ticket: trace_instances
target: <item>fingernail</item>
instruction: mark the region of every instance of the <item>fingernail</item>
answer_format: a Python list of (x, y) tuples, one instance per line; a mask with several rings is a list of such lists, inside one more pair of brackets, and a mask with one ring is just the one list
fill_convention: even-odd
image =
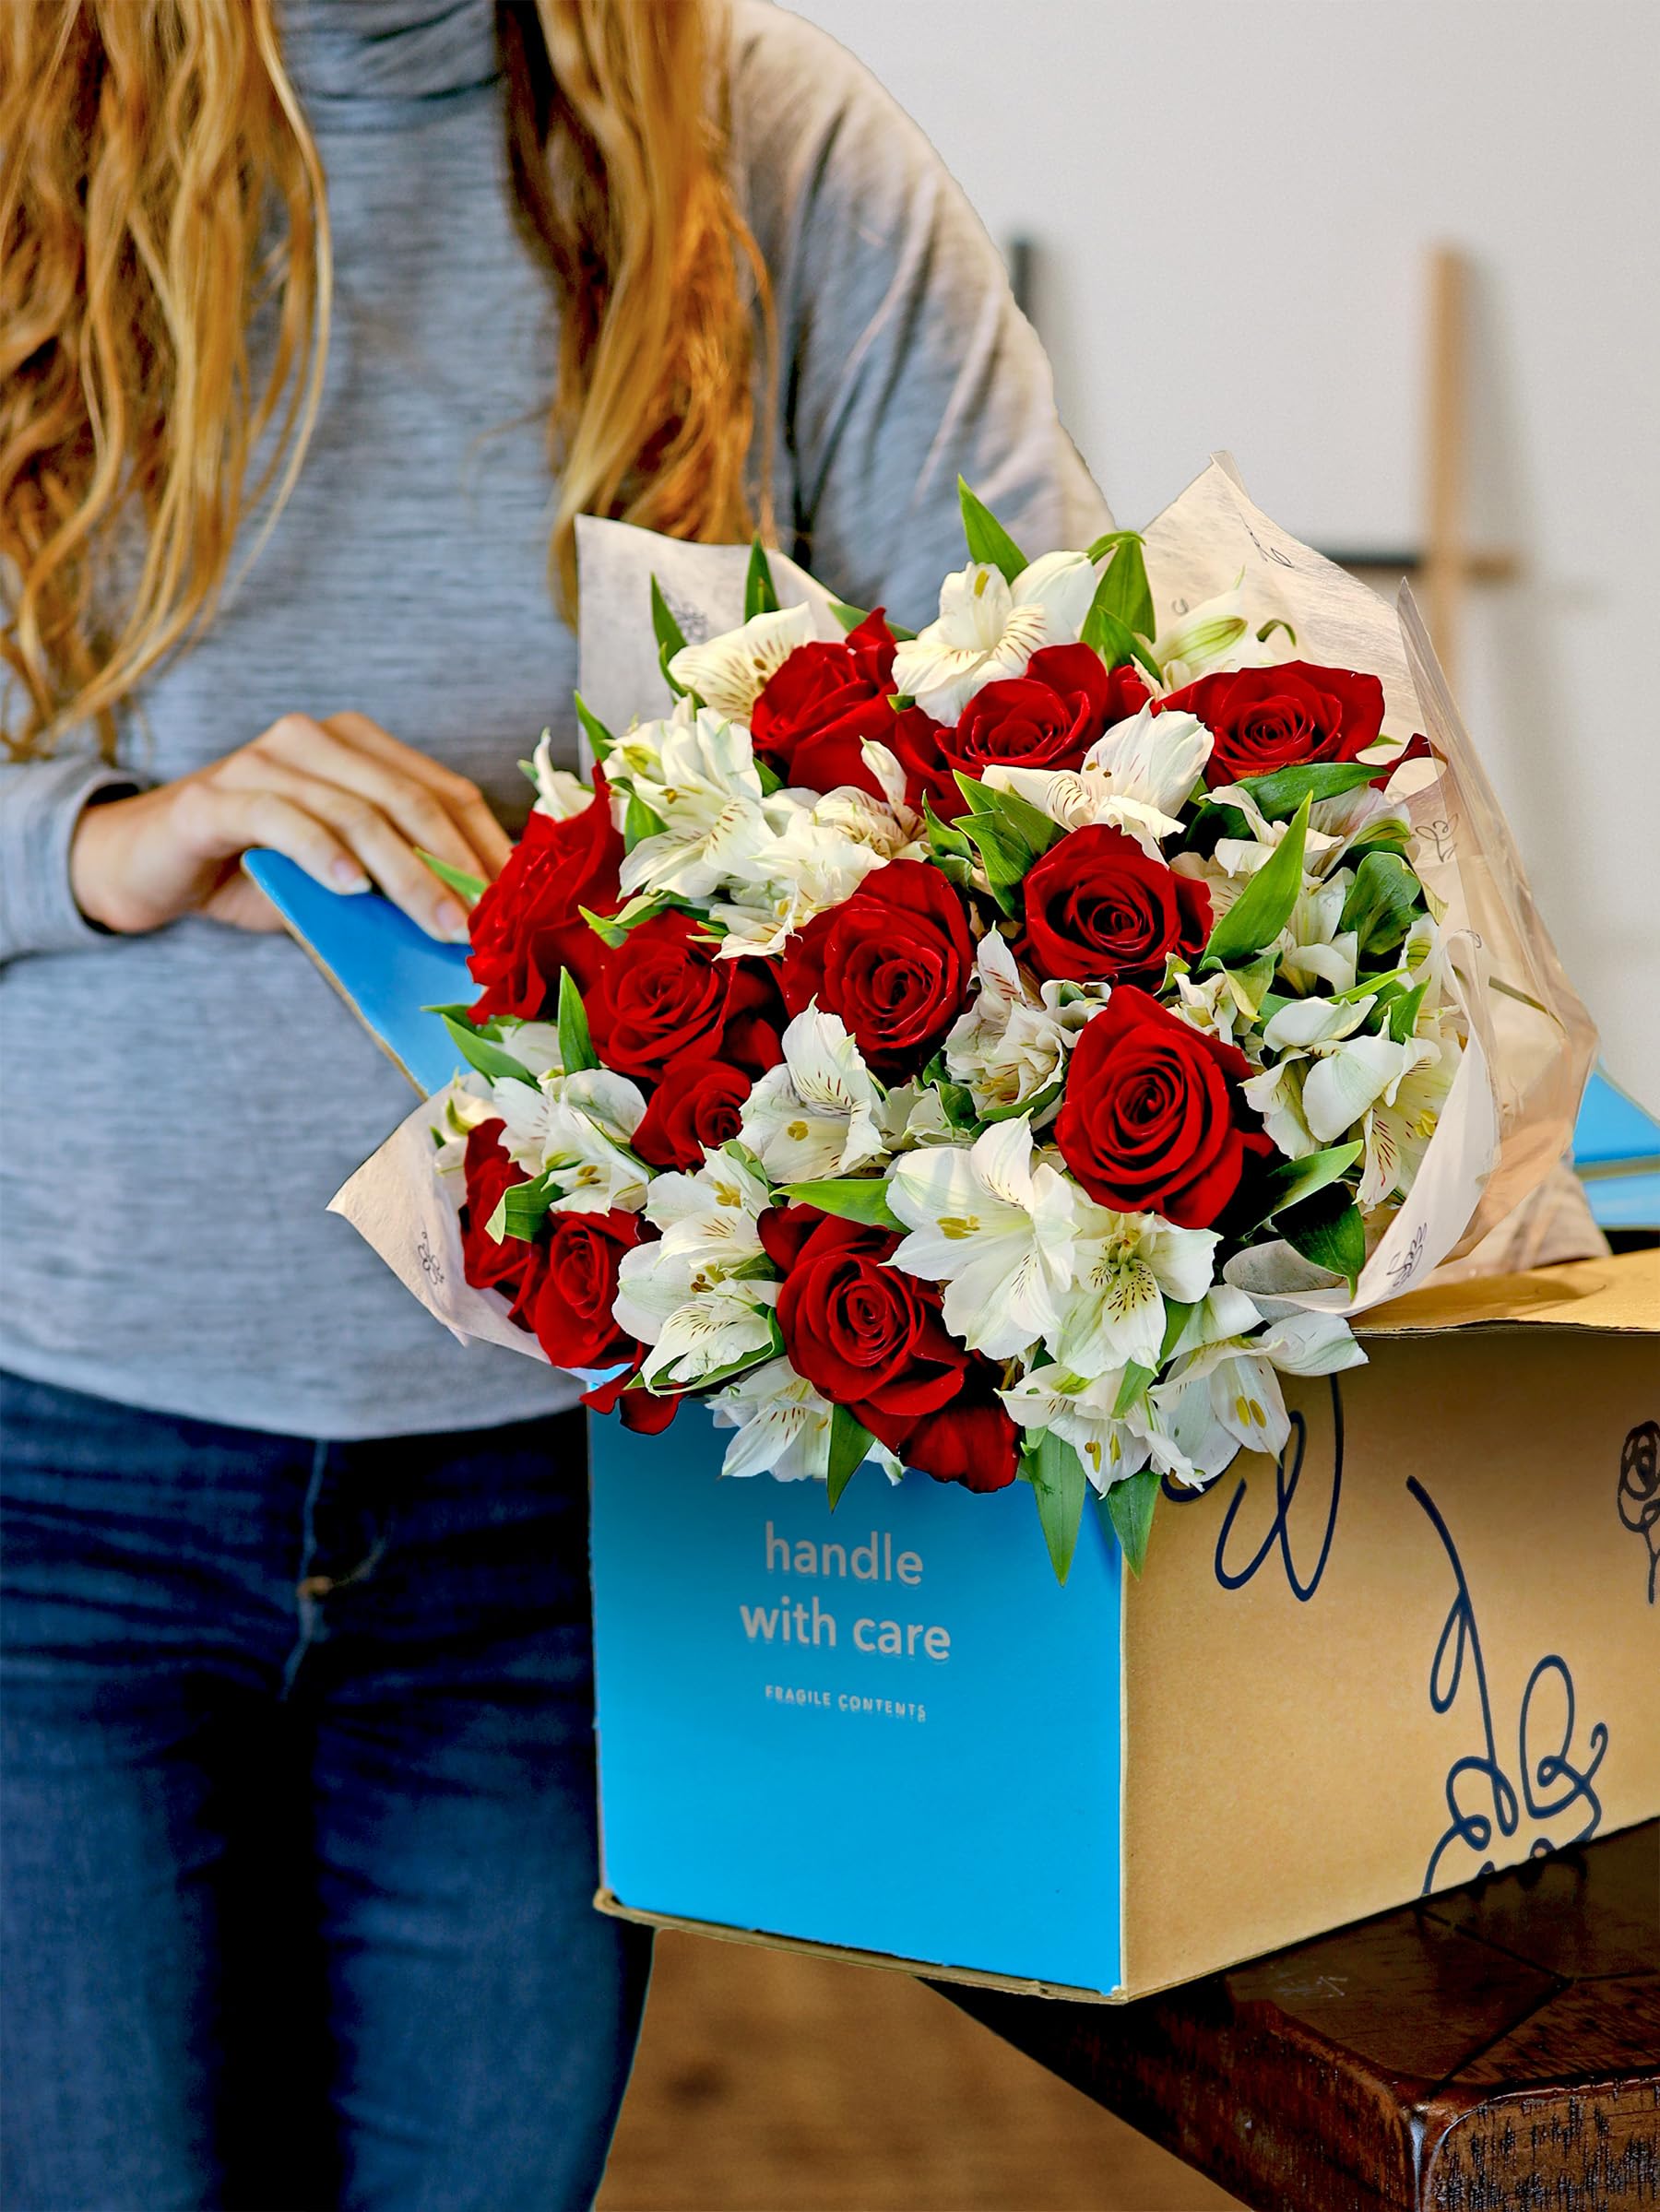
[(466, 911), (455, 900), (445, 898), (438, 901), (434, 908), (434, 919), (439, 931), (452, 941), (467, 941), (468, 935)]
[(345, 892), (359, 893), (370, 890), (370, 880), (361, 868), (342, 856), (332, 862), (330, 870), (333, 881)]

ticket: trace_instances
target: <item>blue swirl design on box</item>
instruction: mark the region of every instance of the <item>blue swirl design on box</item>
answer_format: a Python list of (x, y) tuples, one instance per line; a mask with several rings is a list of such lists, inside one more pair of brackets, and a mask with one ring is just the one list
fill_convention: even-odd
[[(1252, 1477), (1240, 1476), (1223, 1517), (1214, 1555), (1214, 1571), (1218, 1587), (1232, 1592), (1248, 1585), (1273, 1558), (1277, 1557), (1291, 1592), (1299, 1603), (1308, 1603), (1318, 1590), (1330, 1558), (1341, 1496), (1344, 1459), (1344, 1415), (1337, 1377), (1328, 1377), (1332, 1402), (1333, 1436), (1330, 1484), (1325, 1495), (1323, 1525), (1312, 1504), (1297, 1505), (1306, 1473), (1311, 1471), (1307, 1423), (1300, 1410), (1289, 1412), (1290, 1435), (1274, 1467), (1274, 1511), (1254, 1551), (1241, 1558), (1241, 1545), (1233, 1544), (1236, 1527), (1248, 1502)], [(1299, 1569), (1293, 1528), (1308, 1531), (1305, 1557), (1318, 1532), (1318, 1550), (1306, 1572)], [(1191, 1504), (1208, 1494), (1203, 1489), (1178, 1489), (1166, 1479), (1161, 1493), (1175, 1504)]]
[(1648, 1551), (1647, 1599), (1650, 1606), (1656, 1603), (1656, 1575), (1660, 1566), (1660, 1425), (1651, 1420), (1637, 1425), (1628, 1434), (1622, 1450), (1617, 1497), (1618, 1509), (1622, 1525), (1642, 1539)]
[[(1527, 1855), (1534, 1859), (1589, 1839), (1597, 1830), (1603, 1808), (1592, 1784), (1607, 1749), (1608, 1727), (1600, 1721), (1590, 1729), (1584, 1763), (1575, 1761), (1576, 1698), (1571, 1670), (1560, 1655), (1547, 1653), (1536, 1663), (1522, 1695), (1517, 1721), (1516, 1763), (1521, 1791), (1500, 1757), (1489, 1687), (1474, 1604), (1458, 1551), (1444, 1519), (1417, 1478), (1408, 1477), (1406, 1488), (1431, 1522), (1452, 1573), (1455, 1591), (1431, 1663), (1429, 1686), (1431, 1708), (1438, 1716), (1451, 1712), (1469, 1678), (1479, 1716), (1482, 1749), (1453, 1759), (1444, 1786), (1449, 1824), (1429, 1855), (1421, 1894), (1435, 1888), (1446, 1853), (1459, 1843), (1476, 1853), (1488, 1853), (1495, 1836), (1516, 1836), (1524, 1819), (1547, 1823), (1583, 1807), (1583, 1822), (1571, 1836), (1535, 1836)], [(1560, 1697), (1559, 1728), (1550, 1731), (1543, 1711), (1553, 1689)], [(1489, 1855), (1476, 1871), (1486, 1875), (1497, 1863)]]

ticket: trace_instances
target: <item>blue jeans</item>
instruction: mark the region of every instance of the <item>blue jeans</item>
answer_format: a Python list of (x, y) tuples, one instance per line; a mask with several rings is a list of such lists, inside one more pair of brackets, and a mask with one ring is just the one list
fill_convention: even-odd
[(8, 1377), (0, 1379), (4, 2071), (4, 2200), (8, 2212), (167, 2212), (170, 2207), (360, 2207), (368, 2212), (562, 2212), (592, 2200), (626, 2080), (649, 1966), (644, 1932), (594, 1913), (596, 1833), (583, 1435), (575, 1414), (489, 1431), (341, 1445), (260, 1434), (147, 1413)]

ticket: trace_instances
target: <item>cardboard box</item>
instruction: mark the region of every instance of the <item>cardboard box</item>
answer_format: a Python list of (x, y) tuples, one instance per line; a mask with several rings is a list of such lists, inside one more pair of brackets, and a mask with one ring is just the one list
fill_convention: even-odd
[(1160, 1501), (1144, 1579), (1132, 1579), (1097, 1517), (1088, 1512), (1068, 1587), (1055, 1587), (1026, 1486), (989, 1497), (861, 1469), (831, 1518), (820, 1485), (716, 1480), (724, 1437), (694, 1409), (655, 1440), (593, 1425), (593, 1550), (605, 1909), (638, 1919), (810, 1946), (1009, 1986), (1122, 2000), (1660, 1812), (1660, 1254), (1646, 1253), (1418, 1295), (1363, 1319), (1370, 1366), (1299, 1386), (1283, 1461), (1245, 1459), (1203, 1495)]

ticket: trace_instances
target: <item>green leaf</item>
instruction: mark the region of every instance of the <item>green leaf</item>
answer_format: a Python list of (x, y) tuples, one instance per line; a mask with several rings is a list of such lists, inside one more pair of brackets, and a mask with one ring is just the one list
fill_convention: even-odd
[(579, 693), (575, 693), (574, 703), (580, 726), (598, 762), (602, 764), (618, 741), (607, 727), (591, 712)]
[(885, 1198), (885, 1182), (880, 1177), (845, 1177), (812, 1180), (780, 1187), (782, 1196), (792, 1201), (812, 1205), (825, 1213), (903, 1234), (906, 1226), (892, 1212)]
[(615, 949), (625, 943), (633, 930), (644, 922), (669, 909), (675, 902), (662, 893), (642, 893), (632, 898), (613, 915), (600, 915), (584, 906), (578, 905), (578, 914), (607, 946)]
[(456, 1002), (446, 1005), (434, 1004), (422, 1007), (421, 1011), (466, 1022), (475, 1034), (492, 1040), (501, 1037), (501, 1018), (493, 1017), (477, 1024), (471, 1023), (469, 1003)]
[(1028, 847), (1034, 859), (1042, 854), (1062, 834), (1059, 824), (1018, 793), (995, 787), (962, 771), (954, 771), (954, 778), (970, 809), (970, 816), (958, 818), (957, 831), (963, 834), (965, 820), (990, 815), (1010, 830)]
[(1338, 930), (1355, 929), (1359, 953), (1376, 955), (1393, 949), (1404, 940), (1422, 902), (1422, 888), (1412, 869), (1397, 854), (1370, 850), (1361, 861), (1343, 908)]
[(995, 566), (1012, 585), (1029, 563), (1002, 526), (959, 475), (958, 483), (959, 499), (968, 551), (973, 562)]
[(667, 825), (655, 810), (635, 795), (630, 794), (628, 800), (623, 827), (624, 848), (630, 851), (647, 837), (663, 833)]
[(585, 1007), (578, 986), (569, 970), (562, 970), (559, 988), (557, 1023), (560, 1054), (563, 1071), (568, 1074), (599, 1067), (599, 1061), (592, 1045)]
[(1132, 1573), (1139, 1578), (1144, 1568), (1152, 1521), (1159, 1489), (1158, 1471), (1149, 1467), (1110, 1487), (1102, 1504)]
[(991, 1109), (978, 1118), (978, 1126), (986, 1127), (1026, 1115), (1036, 1117), (1061, 1096), (1064, 1082), (1058, 1081), (1045, 1087), (1028, 1098)]
[(1158, 1363), (1160, 1367), (1170, 1358), (1184, 1329), (1195, 1309), (1197, 1302), (1184, 1302), (1168, 1296), (1164, 1298), (1165, 1315), (1165, 1328), (1160, 1348)]
[(1397, 997), (1389, 1004), (1387, 1028), (1390, 1038), (1396, 1043), (1407, 1043), (1415, 1034), (1417, 1016), (1429, 986), (1428, 979)]
[(924, 815), (931, 852), (936, 859), (954, 858), (972, 862), (974, 848), (959, 828), (946, 823), (935, 812), (930, 800), (924, 799)]
[(1113, 1418), (1123, 1418), (1143, 1397), (1156, 1377), (1156, 1369), (1132, 1363), (1127, 1363), (1113, 1409)]
[(1130, 532), (1115, 550), (1097, 587), (1095, 603), (1115, 617), (1131, 633), (1151, 639), (1156, 627), (1154, 605), (1148, 582), (1142, 540), (1138, 535)]
[(1097, 587), (1097, 594), (1081, 629), (1081, 642), (1099, 653), (1109, 668), (1136, 661), (1157, 681), (1163, 681), (1157, 664), (1148, 648), (1110, 608), (1101, 603), (1101, 597), (1111, 573), (1109, 568)]
[(1316, 763), (1287, 767), (1258, 777), (1241, 779), (1239, 787), (1251, 793), (1263, 816), (1272, 822), (1290, 817), (1305, 796), (1316, 801), (1337, 796), (1369, 783), (1378, 772), (1376, 766), (1363, 763)]
[(498, 1203), (486, 1226), (487, 1234), (500, 1241), (508, 1237), (526, 1242), (533, 1241), (556, 1199), (563, 1194), (551, 1171), (546, 1171), (530, 1181), (509, 1188)]
[(1073, 1561), (1087, 1485), (1081, 1461), (1072, 1446), (1049, 1430), (1043, 1430), (1026, 1446), (1020, 1472), (1033, 1488), (1044, 1537), (1057, 1581), (1064, 1586)]
[(831, 1428), (827, 1485), (828, 1508), (834, 1511), (853, 1473), (865, 1460), (874, 1440), (872, 1435), (846, 1406), (837, 1404), (834, 1409)]
[(766, 555), (758, 534), (753, 539), (745, 584), (744, 603), (744, 619), (746, 622), (762, 613), (777, 611), (779, 603)]
[(753, 758), (753, 766), (759, 782), (763, 797), (770, 796), (784, 787), (783, 778), (762, 755), (754, 754)]
[(1115, 529), (1097, 538), (1085, 550), (1085, 557), (1092, 565), (1117, 549), (1132, 540), (1139, 544), (1143, 542), (1142, 534), (1133, 530)]
[(679, 623), (668, 603), (654, 574), (650, 580), (650, 601), (652, 627), (660, 650), (671, 656), (684, 648), (686, 640)]
[(1302, 888), (1302, 866), (1310, 802), (1305, 796), (1280, 844), (1215, 927), (1207, 944), (1204, 964), (1239, 965), (1248, 962), (1273, 942), (1289, 917)]
[(477, 903), (486, 888), (483, 879), (456, 868), (424, 849), (417, 847), (418, 856), (431, 871), (436, 877), (456, 894), (469, 908)]
[(470, 1023), (445, 1011), (442, 1015), (452, 1040), (468, 1065), (492, 1080), (513, 1078), (540, 1090), (537, 1079), (518, 1061), (494, 1043), (474, 1029)]
[(1363, 1157), (1364, 1142), (1357, 1141), (1310, 1153), (1301, 1159), (1279, 1161), (1243, 1190), (1239, 1206), (1228, 1212), (1227, 1227), (1229, 1235), (1241, 1237), (1264, 1222), (1340, 1180)]
[(1280, 1235), (1307, 1260), (1346, 1277), (1352, 1286), (1366, 1260), (1363, 1218), (1345, 1185), (1334, 1181), (1280, 1215), (1276, 1224)]

